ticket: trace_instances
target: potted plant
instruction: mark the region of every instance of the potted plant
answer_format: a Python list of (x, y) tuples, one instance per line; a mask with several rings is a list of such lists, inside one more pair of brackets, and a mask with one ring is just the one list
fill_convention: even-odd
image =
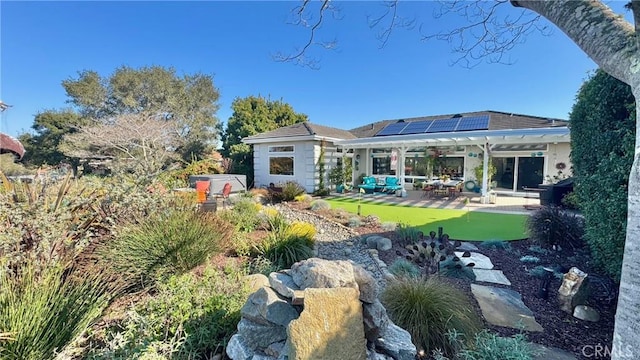
[(345, 187), (345, 179), (343, 167), (340, 165), (338, 165), (333, 167), (330, 171), (328, 176), (331, 183), (331, 184), (335, 185), (336, 191), (336, 192), (341, 193), (344, 191)]
[[(482, 184), (484, 170), (483, 172), (483, 165), (481, 164), (474, 168), (474, 173), (479, 186), (483, 185)], [(488, 164), (488, 186), (491, 187), (493, 177), (496, 174), (497, 170), (496, 168), (491, 161)]]

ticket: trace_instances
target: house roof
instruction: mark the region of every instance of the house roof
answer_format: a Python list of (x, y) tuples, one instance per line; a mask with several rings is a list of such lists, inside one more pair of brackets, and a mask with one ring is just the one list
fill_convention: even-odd
[(345, 130), (320, 125), (307, 122), (303, 122), (279, 128), (271, 131), (258, 134), (244, 138), (243, 141), (247, 143), (253, 143), (260, 142), (267, 140), (288, 138), (292, 140), (300, 138), (307, 139), (320, 138), (343, 139), (347, 140), (356, 138), (353, 134)]
[(568, 125), (568, 121), (560, 119), (548, 118), (527, 115), (493, 111), (481, 111), (474, 112), (429, 116), (400, 119), (386, 120), (373, 123), (349, 130), (358, 138), (366, 138), (375, 136), (377, 133), (388, 125), (402, 120), (406, 122), (443, 119), (447, 119), (459, 115), (464, 117), (481, 116), (489, 116), (489, 123), (488, 130), (496, 130), (517, 129), (534, 128), (565, 127)]

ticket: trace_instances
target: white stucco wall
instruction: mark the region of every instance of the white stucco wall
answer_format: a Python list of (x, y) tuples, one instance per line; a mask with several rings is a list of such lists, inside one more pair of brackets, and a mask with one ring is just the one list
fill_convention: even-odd
[[(320, 155), (321, 150), (321, 141), (299, 141), (295, 142), (281, 142), (265, 144), (254, 144), (254, 177), (255, 187), (267, 187), (270, 183), (279, 184), (289, 181), (295, 181), (304, 187), (307, 193), (313, 193), (318, 187), (319, 181), (317, 161)], [(294, 159), (294, 175), (271, 175), (269, 172), (269, 159), (273, 156), (292, 156)], [(337, 157), (342, 155), (336, 151), (334, 144), (330, 142), (325, 142), (325, 186), (329, 188), (328, 174), (332, 166), (335, 166)], [(294, 145), (294, 152), (289, 154), (279, 153), (275, 154), (268, 151), (270, 146), (286, 146), (289, 145)]]

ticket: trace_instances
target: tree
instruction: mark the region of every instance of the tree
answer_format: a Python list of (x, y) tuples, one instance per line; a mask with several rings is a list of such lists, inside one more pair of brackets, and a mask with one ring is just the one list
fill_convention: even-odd
[(128, 114), (116, 116), (109, 124), (103, 123), (93, 124), (80, 127), (78, 132), (65, 136), (60, 148), (65, 154), (78, 158), (83, 158), (101, 155), (114, 158), (121, 171), (131, 172), (143, 177), (152, 177), (158, 174), (175, 154), (174, 150), (177, 143), (177, 134), (174, 122), (166, 121), (161, 115), (144, 113)]
[(634, 99), (629, 86), (599, 70), (582, 85), (570, 115), (572, 170), (576, 185), (574, 190), (578, 197), (580, 208), (586, 220), (585, 238), (589, 245), (595, 262), (615, 278), (619, 279), (623, 256), (625, 237), (629, 172), (632, 165), (635, 129)]
[(252, 184), (254, 179), (253, 166), (253, 154), (250, 146), (241, 142), (242, 138), (309, 120), (305, 114), (295, 112), (292, 106), (280, 100), (274, 101), (260, 97), (250, 96), (245, 98), (235, 98), (232, 104), (233, 114), (228, 120), (226, 129), (222, 138), (223, 150), (223, 156), (233, 159), (232, 172), (246, 174), (248, 184)]
[(46, 165), (56, 165), (62, 162), (67, 162), (75, 165), (75, 160), (68, 157), (60, 151), (58, 147), (65, 134), (74, 133), (76, 128), (86, 122), (79, 114), (70, 109), (63, 110), (47, 110), (39, 113), (35, 116), (32, 128), (36, 134), (27, 133), (20, 135), (19, 138), (26, 150), (23, 162), (29, 165), (37, 166)]
[(124, 66), (119, 68), (109, 77), (101, 77), (97, 72), (86, 70), (79, 73), (77, 78), (65, 80), (62, 84), (69, 98), (69, 102), (75, 106), (83, 117), (98, 120), (106, 124), (111, 122), (113, 118), (122, 115), (146, 113), (161, 117), (165, 120), (175, 122), (173, 127), (179, 141), (176, 151), (181, 153), (184, 159), (199, 158), (207, 148), (214, 145), (220, 134), (221, 126), (215, 115), (218, 109), (219, 94), (213, 83), (213, 79), (210, 75), (199, 74), (178, 76), (174, 68), (166, 68), (158, 66), (144, 67), (137, 69)]
[[(509, 0), (498, 0), (494, 2), (478, 1), (455, 1), (445, 2), (445, 12), (452, 11), (467, 17), (470, 21), (468, 26), (433, 36), (454, 42), (454, 46), (458, 45), (457, 50), (463, 53), (463, 58), (475, 59), (479, 56), (487, 56), (499, 62), (505, 52), (521, 41), (524, 35), (537, 27), (535, 17), (531, 19), (506, 17), (496, 20), (496, 10), (499, 5), (509, 3), (545, 18), (560, 29), (590, 57), (604, 72), (629, 85), (636, 101), (636, 124), (634, 158), (629, 177), (627, 225), (613, 343), (612, 359), (637, 358), (640, 351), (640, 296), (640, 137), (639, 125), (640, 97), (640, 0), (631, 0), (627, 5), (633, 16), (633, 24), (614, 12), (601, 0)], [(310, 30), (307, 44), (300, 52), (282, 59), (295, 61), (303, 57), (306, 49), (317, 42), (316, 33), (322, 22), (323, 16), (310, 17), (306, 12), (306, 8), (312, 8), (310, 1), (303, 1), (294, 13), (300, 19), (299, 24)], [(386, 17), (389, 24), (382, 33), (382, 40), (396, 26), (405, 25), (397, 15), (398, 0), (387, 2), (388, 16), (384, 15), (371, 25), (377, 25)], [(324, 0), (316, 11), (320, 14), (332, 9), (328, 0)]]

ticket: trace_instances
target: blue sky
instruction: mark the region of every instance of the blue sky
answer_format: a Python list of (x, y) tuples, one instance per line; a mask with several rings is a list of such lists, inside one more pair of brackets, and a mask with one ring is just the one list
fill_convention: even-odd
[[(380, 120), (484, 110), (493, 110), (567, 119), (579, 87), (596, 65), (557, 28), (549, 37), (535, 33), (508, 54), (514, 63), (510, 65), (482, 63), (470, 69), (450, 64), (457, 56), (448, 43), (435, 40), (422, 42), (416, 30), (397, 29), (384, 48), (380, 49), (376, 34), (367, 24), (367, 15), (379, 15), (383, 11), (382, 2), (340, 2), (341, 19), (327, 21), (319, 34), (324, 39), (338, 41), (338, 49), (331, 51), (313, 50), (310, 54), (319, 58), (321, 67), (315, 70), (273, 60), (276, 52), (289, 52), (304, 43), (306, 34), (303, 29), (287, 24), (291, 10), (299, 2), (216, 2), (33, 2), (1, 1), (0, 6), (0, 99), (13, 106), (1, 114), (0, 131), (13, 135), (28, 131), (38, 111), (68, 107), (61, 83), (86, 68), (107, 76), (122, 65), (137, 67), (148, 65), (172, 66), (180, 73), (203, 73), (212, 75), (221, 95), (218, 117), (225, 122), (232, 113), (230, 106), (234, 98), (255, 95), (269, 96), (290, 103), (296, 111), (307, 114), (312, 122), (347, 129)], [(462, 19), (433, 20), (432, 12), (439, 5), (433, 2), (400, 3), (402, 14), (413, 17), (429, 32), (436, 32), (444, 27), (463, 23)], [(519, 11), (507, 5), (503, 12)], [(622, 2), (612, 4), (621, 8)]]

